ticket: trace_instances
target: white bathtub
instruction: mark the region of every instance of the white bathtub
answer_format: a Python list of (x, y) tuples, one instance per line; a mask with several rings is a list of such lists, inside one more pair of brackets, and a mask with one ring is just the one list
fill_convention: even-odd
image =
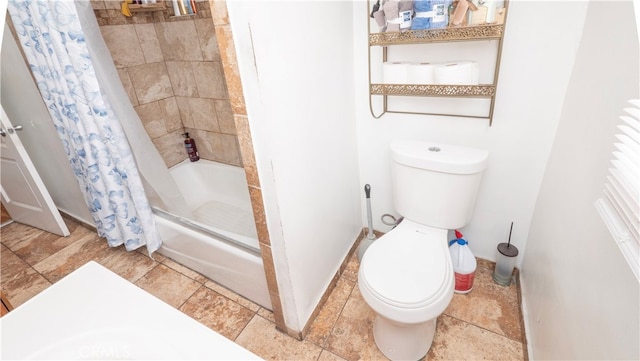
[(214, 229), (218, 233), (239, 242), (244, 246), (259, 251), (259, 246), (248, 188), (243, 168), (205, 160), (193, 162), (187, 160), (171, 168), (170, 172), (182, 193), (189, 209), (193, 212), (193, 220), (200, 222)]
[(259, 248), (244, 169), (237, 167), (200, 159), (196, 162), (183, 162), (171, 168), (170, 172), (181, 190), (188, 206), (193, 211), (193, 219), (189, 220), (178, 217), (173, 217), (163, 212), (157, 212), (155, 217), (157, 228), (163, 241), (163, 245), (158, 252), (204, 275), (222, 285), (266, 308), (271, 309), (271, 304)]
[(138, 287), (94, 261), (90, 261), (38, 294), (27, 302), (0, 318), (2, 333), (0, 358), (15, 360), (85, 360), (89, 359), (104, 360), (132, 359), (137, 360), (262, 360), (261, 358)]

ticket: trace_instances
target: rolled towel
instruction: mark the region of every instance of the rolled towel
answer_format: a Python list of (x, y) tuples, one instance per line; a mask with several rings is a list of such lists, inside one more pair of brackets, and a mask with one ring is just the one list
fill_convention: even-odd
[(432, 9), (433, 15), (431, 19), (430, 28), (434, 29), (437, 28), (447, 28), (449, 21), (449, 7), (452, 1), (448, 0), (432, 0)]
[(411, 30), (422, 30), (430, 28), (431, 18), (432, 0), (416, 0), (414, 8), (416, 13), (412, 23)]
[(413, 20), (414, 8), (415, 0), (400, 0), (399, 7), (399, 15), (402, 19), (402, 23), (400, 26), (400, 30), (407, 30), (411, 28), (412, 18)]
[(389, 0), (383, 7), (386, 19), (387, 27), (387, 32), (398, 32), (404, 30), (410, 29), (413, 13), (414, 0)]
[(381, 3), (380, 5), (380, 0), (377, 0), (375, 4), (373, 5), (370, 17), (373, 18), (374, 16), (373, 14), (379, 10)]
[(399, 0), (389, 0), (381, 7), (383, 8), (386, 21), (386, 32), (399, 32), (400, 30), (399, 7)]
[(417, 30), (443, 28), (448, 26), (449, 17), (448, 13), (448, 9), (450, 2), (449, 0), (416, 0), (415, 5), (415, 17), (412, 23), (411, 30)]
[(387, 27), (386, 23), (386, 19), (383, 7), (387, 0), (381, 0), (380, 3), (379, 9), (373, 12), (373, 17), (379, 27), (379, 31), (381, 32), (385, 32)]

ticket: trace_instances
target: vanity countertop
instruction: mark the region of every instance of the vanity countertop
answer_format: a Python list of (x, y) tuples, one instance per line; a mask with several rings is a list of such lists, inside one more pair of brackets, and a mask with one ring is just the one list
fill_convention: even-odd
[(260, 360), (259, 357), (191, 318), (97, 263), (92, 261), (79, 268), (0, 319), (0, 359), (171, 359), (178, 360), (197, 359), (220, 360)]

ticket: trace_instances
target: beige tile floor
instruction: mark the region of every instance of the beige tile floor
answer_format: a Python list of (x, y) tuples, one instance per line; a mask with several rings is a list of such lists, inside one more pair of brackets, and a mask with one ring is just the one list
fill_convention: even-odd
[[(327, 301), (312, 324), (304, 341), (298, 341), (276, 330), (271, 312), (230, 291), (201, 275), (157, 253), (152, 261), (145, 251), (127, 252), (122, 248), (110, 248), (91, 230), (71, 220), (65, 220), (73, 234), (68, 237), (61, 237), (14, 222), (1, 228), (0, 286), (14, 307), (19, 306), (88, 261), (94, 260), (210, 328), (268, 360), (386, 360), (373, 342), (372, 326), (375, 315), (362, 298), (357, 286), (358, 258), (352, 257)], [(455, 294), (452, 303), (438, 320), (437, 332), (432, 347), (424, 360), (526, 360), (526, 344), (520, 316), (518, 289), (514, 282), (510, 287), (499, 286), (491, 280), (493, 263), (480, 260), (473, 289), (468, 295)]]

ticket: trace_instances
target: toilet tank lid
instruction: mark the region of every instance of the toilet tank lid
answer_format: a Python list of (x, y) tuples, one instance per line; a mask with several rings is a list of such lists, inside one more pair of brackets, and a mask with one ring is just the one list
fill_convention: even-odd
[(393, 141), (390, 146), (393, 161), (405, 165), (417, 168), (456, 174), (472, 174), (482, 172), (486, 167), (488, 163), (488, 151), (480, 149), (462, 146), (423, 141), (402, 140), (404, 141)]

